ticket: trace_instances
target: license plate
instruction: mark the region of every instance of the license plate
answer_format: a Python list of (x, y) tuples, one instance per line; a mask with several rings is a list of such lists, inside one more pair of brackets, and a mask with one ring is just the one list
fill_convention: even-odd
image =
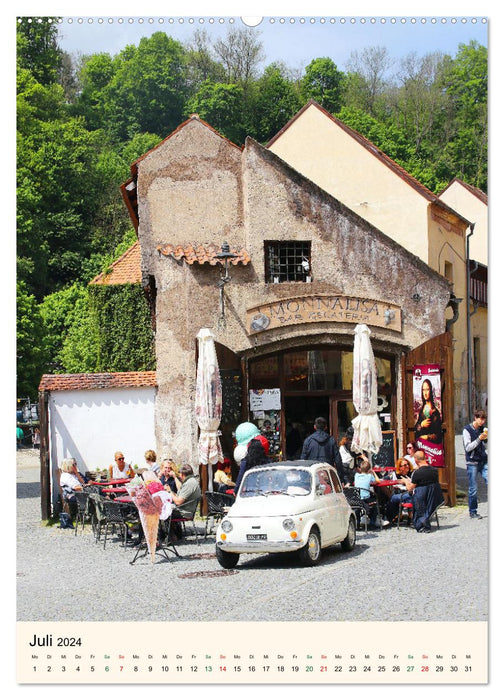
[(247, 539), (247, 541), (266, 540), (267, 540), (267, 536), (264, 532), (259, 534), (248, 534), (246, 535)]

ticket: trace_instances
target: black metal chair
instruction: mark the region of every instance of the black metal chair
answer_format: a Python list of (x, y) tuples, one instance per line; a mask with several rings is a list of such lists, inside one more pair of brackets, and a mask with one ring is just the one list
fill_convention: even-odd
[(123, 508), (121, 503), (106, 499), (103, 499), (102, 504), (105, 518), (104, 549), (105, 549), (109, 527), (114, 532), (117, 527), (123, 536), (123, 546), (126, 547), (128, 530), (128, 524), (126, 520), (126, 512)]
[(212, 527), (208, 528), (209, 521), (213, 518), (214, 522), (218, 522), (226, 515), (227, 509), (234, 503), (235, 499), (232, 495), (214, 491), (206, 491), (205, 496), (207, 503), (207, 512), (205, 524), (205, 531), (204, 540), (210, 534)]
[(106, 518), (103, 505), (105, 499), (101, 497), (99, 493), (91, 492), (89, 495), (89, 507), (93, 509), (91, 515), (91, 523), (96, 542), (100, 541), (102, 526), (106, 523)]
[(173, 523), (178, 523), (182, 526), (183, 532), (185, 537), (187, 533), (186, 526), (189, 522), (192, 526), (193, 530), (196, 540), (198, 546), (200, 546), (199, 538), (197, 529), (194, 521), (195, 519), (197, 509), (199, 504), (199, 499), (195, 505), (194, 509), (191, 515), (183, 517), (173, 512), (170, 521), (170, 528)]
[(84, 530), (86, 520), (91, 521), (91, 515), (89, 505), (89, 494), (84, 491), (76, 491), (74, 493), (77, 505), (77, 512), (75, 526), (75, 534), (76, 536), (80, 524), (82, 528), (82, 532)]
[(360, 496), (360, 489), (353, 487), (345, 487), (343, 492), (350, 506), (356, 515), (357, 523), (357, 527), (359, 530), (361, 521), (364, 523), (365, 532), (367, 533), (367, 524), (371, 507), (376, 504), (373, 502), (364, 501)]

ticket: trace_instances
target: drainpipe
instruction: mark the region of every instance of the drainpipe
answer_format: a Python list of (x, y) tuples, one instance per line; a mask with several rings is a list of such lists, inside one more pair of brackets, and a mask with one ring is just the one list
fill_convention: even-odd
[(468, 370), (468, 420), (472, 420), (473, 412), (472, 389), (473, 380), (472, 361), (472, 348), (471, 325), (470, 296), (470, 278), (471, 274), (470, 263), (470, 245), (469, 238), (473, 235), (474, 231), (475, 223), (471, 223), (469, 227), (470, 231), (466, 237), (466, 296), (467, 318), (467, 336), (468, 350), (467, 354)]

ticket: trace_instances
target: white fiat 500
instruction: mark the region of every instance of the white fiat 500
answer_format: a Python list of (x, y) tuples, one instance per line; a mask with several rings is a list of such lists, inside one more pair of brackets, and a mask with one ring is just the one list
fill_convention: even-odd
[(298, 551), (301, 562), (308, 567), (314, 565), (319, 561), (322, 549), (340, 542), (344, 551), (350, 551), (355, 547), (356, 533), (355, 516), (344, 495), (336, 470), (326, 463), (306, 461), (272, 463), (246, 471), (235, 502), (219, 524), (216, 535), (216, 557), (223, 568), (236, 567), (241, 553), (265, 553)]

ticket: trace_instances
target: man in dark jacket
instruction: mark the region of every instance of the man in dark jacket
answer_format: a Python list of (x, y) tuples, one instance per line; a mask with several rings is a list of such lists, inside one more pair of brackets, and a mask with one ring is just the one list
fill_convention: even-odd
[(315, 419), (314, 426), (315, 432), (305, 439), (300, 457), (301, 460), (320, 460), (326, 462), (335, 467), (342, 482), (344, 481), (343, 467), (341, 458), (338, 447), (333, 437), (327, 433), (327, 421), (322, 417)]

